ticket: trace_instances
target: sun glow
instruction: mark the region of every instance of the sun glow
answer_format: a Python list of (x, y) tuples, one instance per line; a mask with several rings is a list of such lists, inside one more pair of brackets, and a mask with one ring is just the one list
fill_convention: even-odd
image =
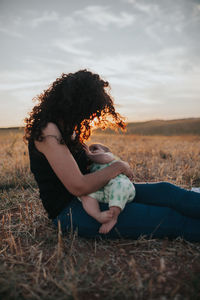
[(92, 130), (97, 129), (99, 126), (99, 120), (96, 116), (94, 119), (90, 121), (90, 124), (92, 128)]

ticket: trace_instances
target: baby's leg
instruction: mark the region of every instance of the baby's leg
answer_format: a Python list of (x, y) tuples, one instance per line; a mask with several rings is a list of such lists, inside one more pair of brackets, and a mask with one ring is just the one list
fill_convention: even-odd
[(102, 233), (106, 234), (107, 233), (114, 227), (117, 222), (118, 217), (121, 211), (124, 209), (125, 205), (129, 200), (134, 198), (135, 194), (135, 189), (133, 185), (129, 180), (129, 179), (123, 176), (117, 176), (117, 177), (110, 181), (108, 185), (104, 188), (105, 190), (105, 194), (109, 199), (109, 203), (110, 211), (111, 211), (113, 215), (112, 219), (105, 223), (101, 226), (99, 232)]
[(112, 218), (108, 221), (102, 224), (99, 230), (99, 233), (101, 233), (105, 234), (109, 232), (115, 225), (117, 222), (118, 217), (121, 211), (121, 208), (116, 206), (111, 206), (109, 210), (112, 214)]
[(111, 210), (104, 211), (100, 211), (99, 205), (97, 200), (94, 198), (90, 196), (86, 195), (87, 196), (81, 196), (80, 198), (82, 202), (83, 207), (87, 213), (98, 221), (98, 222), (103, 223), (108, 222), (112, 219), (113, 213)]

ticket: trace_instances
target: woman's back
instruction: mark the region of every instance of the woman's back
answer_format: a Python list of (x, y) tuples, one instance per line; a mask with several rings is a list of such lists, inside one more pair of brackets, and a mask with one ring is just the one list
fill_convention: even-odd
[[(28, 145), (30, 161), (30, 167), (33, 174), (38, 185), (40, 193), (40, 197), (42, 201), (44, 207), (48, 213), (49, 218), (53, 219), (59, 214), (74, 197), (66, 188), (56, 175), (45, 156), (41, 152), (37, 150), (33, 141), (29, 141)], [(88, 160), (84, 150), (82, 149), (74, 155), (74, 157), (82, 173), (84, 174), (88, 173)]]

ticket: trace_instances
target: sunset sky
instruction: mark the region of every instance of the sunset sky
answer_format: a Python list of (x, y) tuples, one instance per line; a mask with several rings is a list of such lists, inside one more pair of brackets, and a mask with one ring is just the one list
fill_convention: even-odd
[(32, 98), (41, 92), (62, 73), (72, 72), (86, 68), (97, 73), (110, 82), (117, 110), (130, 121), (140, 121), (154, 119), (170, 119), (194, 117), (200, 117), (200, 0), (103, 0), (99, 1), (91, 0), (0, 0), (0, 127), (23, 126), (23, 120), (34, 105)]

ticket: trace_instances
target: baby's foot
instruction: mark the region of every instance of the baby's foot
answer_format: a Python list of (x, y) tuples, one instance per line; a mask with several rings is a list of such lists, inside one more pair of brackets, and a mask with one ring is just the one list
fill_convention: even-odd
[(96, 218), (98, 222), (102, 223), (106, 223), (110, 221), (111, 220), (113, 216), (113, 212), (110, 210), (106, 210), (108, 211), (104, 211), (100, 212)]
[(99, 233), (106, 234), (114, 227), (117, 222), (117, 219), (116, 218), (112, 218), (111, 220), (102, 224), (99, 230)]

